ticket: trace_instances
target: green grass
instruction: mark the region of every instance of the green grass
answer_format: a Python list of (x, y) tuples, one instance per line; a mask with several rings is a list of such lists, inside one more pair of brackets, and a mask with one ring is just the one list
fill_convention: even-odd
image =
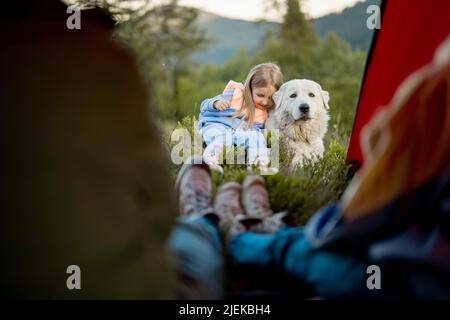
[[(319, 209), (324, 206), (338, 201), (353, 175), (345, 163), (347, 137), (339, 133), (338, 128), (332, 126), (325, 140), (325, 153), (323, 159), (313, 164), (308, 164), (293, 171), (288, 170), (291, 157), (286, 151), (283, 145), (280, 145), (280, 173), (269, 176), (264, 176), (267, 186), (272, 209), (276, 212), (287, 211), (296, 216), (299, 222), (303, 224)], [(213, 177), (214, 191), (222, 183), (229, 181), (236, 181), (241, 183), (249, 173), (244, 165), (229, 165), (225, 163), (223, 176), (213, 171)], [(191, 137), (198, 135), (195, 125), (196, 117), (186, 117), (176, 124), (176, 128), (184, 128), (189, 132)], [(176, 143), (170, 141), (173, 125), (164, 129), (164, 140), (166, 146), (170, 153)], [(172, 178), (174, 182), (180, 166), (172, 164)], [(228, 152), (234, 151), (239, 152), (243, 150), (229, 150)]]

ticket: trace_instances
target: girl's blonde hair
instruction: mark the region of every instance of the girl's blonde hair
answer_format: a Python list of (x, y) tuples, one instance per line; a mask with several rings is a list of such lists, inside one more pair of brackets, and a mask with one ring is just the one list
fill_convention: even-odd
[(255, 106), (252, 97), (252, 92), (253, 88), (257, 88), (269, 86), (273, 86), (277, 91), (283, 83), (283, 76), (280, 68), (277, 64), (273, 63), (262, 63), (264, 64), (259, 64), (253, 67), (248, 74), (244, 84), (244, 101), (241, 110), (237, 110), (233, 117), (237, 117), (241, 112), (245, 113), (243, 118), (247, 120), (248, 124), (248, 128), (251, 129), (253, 126), (255, 115)]

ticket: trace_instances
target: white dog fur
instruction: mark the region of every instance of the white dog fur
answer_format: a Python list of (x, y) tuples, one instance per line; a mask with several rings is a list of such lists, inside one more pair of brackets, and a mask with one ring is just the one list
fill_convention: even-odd
[(269, 113), (269, 117), (267, 125), (267, 129), (279, 129), (282, 136), (287, 145), (288, 150), (293, 156), (290, 168), (303, 165), (305, 160), (316, 161), (323, 156), (324, 150), (323, 138), (327, 131), (329, 118), (328, 112), (329, 108), (329, 93), (323, 90), (319, 84), (313, 81), (304, 79), (295, 79), (287, 82), (282, 85), (278, 91), (274, 93), (273, 98), (275, 106)]

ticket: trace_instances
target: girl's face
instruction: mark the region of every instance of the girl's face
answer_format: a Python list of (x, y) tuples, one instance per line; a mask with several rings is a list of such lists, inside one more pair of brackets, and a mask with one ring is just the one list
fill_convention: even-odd
[(252, 93), (252, 98), (256, 108), (264, 110), (270, 109), (274, 104), (272, 97), (273, 93), (277, 90), (271, 85), (264, 87), (257, 87), (253, 88)]

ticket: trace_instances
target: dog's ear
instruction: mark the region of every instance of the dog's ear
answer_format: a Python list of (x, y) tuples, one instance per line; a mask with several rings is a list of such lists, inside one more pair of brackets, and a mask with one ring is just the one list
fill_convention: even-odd
[(275, 105), (275, 109), (279, 108), (283, 100), (284, 96), (284, 94), (286, 86), (283, 84), (279, 89), (279, 90), (274, 93), (272, 98), (273, 98)]
[(330, 109), (329, 104), (330, 97), (329, 92), (324, 90), (320, 89), (321, 90), (321, 94), (323, 102), (323, 105), (326, 107), (324, 108), (328, 110)]

